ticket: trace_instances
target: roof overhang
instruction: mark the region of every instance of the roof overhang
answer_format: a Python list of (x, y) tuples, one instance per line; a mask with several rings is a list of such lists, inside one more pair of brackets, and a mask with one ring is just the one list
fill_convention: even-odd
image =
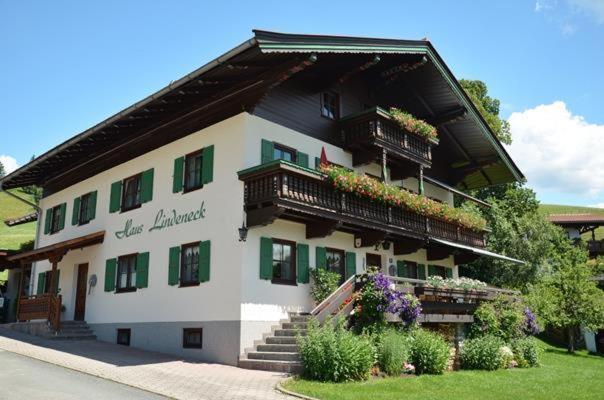
[(62, 258), (66, 253), (72, 250), (85, 248), (86, 247), (102, 243), (104, 239), (105, 231), (101, 231), (67, 240), (32, 250), (19, 253), (6, 257), (7, 260), (11, 262), (28, 263), (36, 261), (58, 259)]
[(482, 249), (472, 247), (448, 241), (436, 238), (431, 238), (430, 241), (434, 242), (463, 251), (469, 252), (477, 256), (485, 256), (502, 260), (522, 265), (526, 264), (525, 262), (520, 260), (509, 257), (495, 253)]

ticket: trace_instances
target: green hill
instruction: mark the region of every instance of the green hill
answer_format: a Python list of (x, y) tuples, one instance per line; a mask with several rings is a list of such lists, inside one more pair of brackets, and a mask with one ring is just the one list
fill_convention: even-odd
[[(36, 222), (31, 222), (26, 224), (10, 227), (4, 224), (4, 220), (19, 217), (35, 211), (34, 209), (26, 204), (15, 199), (3, 192), (0, 192), (0, 249), (18, 249), (21, 244), (35, 239)], [(16, 189), (13, 193), (29, 201), (33, 201), (32, 196), (28, 194), (24, 193)]]
[[(579, 206), (558, 205), (548, 204), (541, 204), (539, 209), (542, 213), (547, 215), (552, 214), (591, 214), (604, 215), (604, 208), (583, 207)], [(596, 239), (604, 239), (604, 227), (600, 227), (600, 228), (596, 230)], [(588, 233), (588, 234), (583, 235), (584, 239), (590, 239), (592, 234)]]

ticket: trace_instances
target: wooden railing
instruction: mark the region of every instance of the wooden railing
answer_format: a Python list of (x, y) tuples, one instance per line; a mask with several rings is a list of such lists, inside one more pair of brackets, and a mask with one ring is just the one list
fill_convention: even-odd
[(347, 280), (329, 296), (312, 310), (310, 314), (322, 325), (328, 317), (332, 317), (335, 322), (339, 316), (348, 316), (352, 310), (354, 305), (351, 298), (355, 288), (356, 275), (351, 277)]
[(430, 164), (432, 159), (431, 148), (436, 142), (429, 141), (403, 129), (392, 119), (388, 112), (378, 107), (376, 107), (355, 115), (343, 118), (340, 122), (342, 128), (344, 147), (349, 148), (355, 146), (377, 145), (406, 158), (412, 159), (426, 165)]
[(47, 319), (53, 330), (57, 331), (60, 327), (61, 295), (44, 294), (36, 295), (22, 297), (19, 299), (17, 321), (26, 321), (40, 319)]
[[(245, 182), (244, 194), (246, 210), (257, 210), (267, 206), (275, 205), (324, 218), (345, 222), (351, 225), (419, 238), (434, 237), (471, 246), (484, 248), (486, 244), (486, 236), (484, 231), (477, 231), (431, 217), (427, 217), (399, 207), (394, 207), (352, 194), (344, 193), (335, 189), (322, 174), (281, 162), (263, 165), (241, 172), (239, 178)], [(250, 219), (248, 214), (248, 225), (252, 226), (267, 222)]]

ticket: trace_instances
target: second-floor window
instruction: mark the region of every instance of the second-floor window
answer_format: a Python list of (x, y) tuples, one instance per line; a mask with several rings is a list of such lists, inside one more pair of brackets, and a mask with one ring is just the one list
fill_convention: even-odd
[(62, 208), (60, 205), (52, 208), (51, 216), (50, 233), (55, 233), (61, 230), (61, 219), (65, 217), (63, 216), (62, 215)]
[(118, 258), (117, 278), (117, 282), (116, 288), (118, 292), (123, 291), (132, 291), (136, 290), (136, 265), (137, 255), (135, 254), (130, 255), (122, 256)]
[(83, 225), (88, 223), (95, 218), (96, 199), (97, 193), (96, 191), (82, 195), (74, 200), (74, 204), (72, 220), (72, 225)]
[(181, 260), (180, 283), (181, 286), (199, 285), (199, 242), (181, 246)]
[(185, 161), (184, 188), (185, 192), (194, 190), (202, 187), (202, 151), (200, 150), (190, 154), (185, 157)]
[(280, 159), (285, 161), (296, 162), (296, 150), (280, 144), (275, 142), (274, 147), (273, 159), (276, 160)]
[(339, 112), (339, 94), (332, 92), (324, 92), (321, 96), (321, 115), (324, 117), (335, 120), (340, 117)]
[(139, 207), (141, 204), (141, 174), (137, 174), (137, 175), (124, 179), (122, 189), (123, 190), (122, 197), (122, 211), (130, 210)]

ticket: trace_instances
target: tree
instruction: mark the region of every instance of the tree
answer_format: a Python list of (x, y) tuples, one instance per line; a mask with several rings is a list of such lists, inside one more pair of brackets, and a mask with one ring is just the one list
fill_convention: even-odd
[(550, 326), (565, 329), (568, 333), (567, 351), (573, 354), (575, 350), (575, 331), (578, 326), (593, 331), (604, 325), (604, 296), (594, 280), (594, 271), (586, 264), (587, 258), (585, 250), (578, 246), (571, 246), (565, 249), (555, 266), (555, 270), (551, 275), (543, 277), (541, 281), (532, 287), (527, 297), (527, 301), (545, 323)]
[(6, 173), (5, 169), (1, 161), (0, 164), (0, 178), (4, 177)]
[[(20, 188), (23, 193), (29, 194), (32, 196), (35, 203), (38, 204), (40, 200), (42, 197), (42, 190), (39, 186), (33, 185), (29, 185), (31, 186), (27, 186)], [(30, 162), (31, 162), (35, 159), (35, 155), (32, 155)]]
[(505, 144), (511, 144), (512, 140), (511, 136), (509, 123), (499, 117), (500, 107), (500, 101), (489, 96), (487, 87), (485, 83), (479, 80), (471, 80), (461, 79), (460, 83), (478, 110), (498, 139)]

